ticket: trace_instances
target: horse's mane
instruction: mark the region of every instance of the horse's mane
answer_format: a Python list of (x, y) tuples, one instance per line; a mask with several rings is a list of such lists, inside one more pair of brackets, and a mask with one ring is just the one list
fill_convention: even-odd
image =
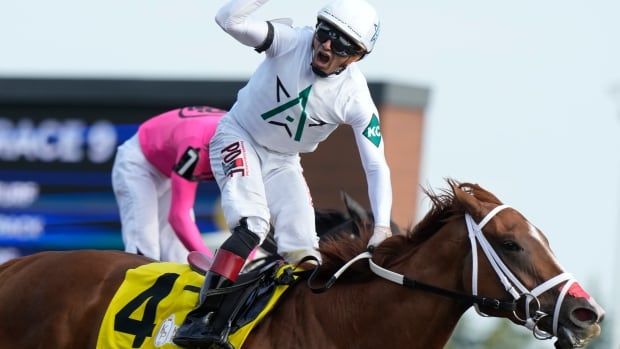
[[(387, 267), (397, 263), (416, 251), (419, 247), (449, 221), (462, 217), (465, 212), (465, 208), (455, 196), (455, 190), (460, 189), (470, 194), (480, 201), (501, 204), (501, 201), (492, 194), (476, 184), (468, 183), (460, 183), (451, 179), (447, 179), (450, 188), (441, 190), (437, 193), (428, 188), (423, 188), (425, 195), (430, 199), (432, 206), (422, 220), (402, 234), (397, 235), (387, 240), (373, 251), (373, 261), (378, 264)], [(360, 234), (359, 238), (351, 238), (350, 232), (342, 232), (325, 239), (320, 246), (323, 262), (321, 268), (321, 274), (329, 277), (348, 261), (366, 250), (368, 242), (372, 232), (372, 227), (355, 222), (359, 227)], [(354, 263), (349, 269), (354, 272), (344, 274), (357, 279), (364, 279), (369, 277), (372, 273), (365, 262)]]

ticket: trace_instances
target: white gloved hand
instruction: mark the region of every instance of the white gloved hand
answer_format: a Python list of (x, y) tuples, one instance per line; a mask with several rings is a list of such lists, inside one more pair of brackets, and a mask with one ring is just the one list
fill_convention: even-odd
[(383, 240), (392, 236), (392, 233), (390, 227), (385, 226), (375, 225), (374, 229), (373, 234), (371, 237), (367, 246), (370, 247), (375, 247), (380, 244)]

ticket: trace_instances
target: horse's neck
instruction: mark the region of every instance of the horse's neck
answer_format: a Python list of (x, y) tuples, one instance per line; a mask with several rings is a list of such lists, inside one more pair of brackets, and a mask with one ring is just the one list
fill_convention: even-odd
[[(444, 226), (420, 245), (416, 251), (407, 259), (392, 269), (409, 278), (418, 281), (434, 286), (458, 292), (469, 294), (470, 290), (467, 282), (464, 278), (465, 271), (470, 269), (469, 262), (469, 242), (464, 221), (452, 221)], [(397, 291), (404, 301), (400, 304), (404, 313), (408, 313), (406, 320), (407, 327), (413, 334), (412, 343), (417, 343), (419, 348), (443, 348), (460, 318), (468, 307), (450, 298), (419, 290), (413, 291), (402, 287)]]
[[(278, 338), (279, 343), (271, 343), (273, 347), (299, 346), (301, 342), (309, 348), (330, 347), (374, 348), (383, 346), (432, 349), (444, 347), (459, 319), (467, 308), (461, 304), (448, 298), (418, 290), (414, 291), (375, 276), (371, 281), (356, 283), (338, 281), (334, 287), (322, 294), (314, 294), (304, 285), (298, 284), (269, 321), (270, 332)], [(390, 269), (414, 279), (441, 287), (463, 292), (463, 272), (468, 253), (466, 242), (455, 238), (451, 231), (440, 231), (421, 245), (418, 251), (406, 260)], [(293, 323), (303, 324), (291, 328)]]
[(469, 261), (470, 251), (470, 244), (464, 222), (456, 221), (452, 221), (444, 226), (438, 231), (421, 244), (412, 256), (401, 264), (395, 267), (400, 272), (410, 277), (436, 286), (461, 292), (467, 292), (465, 284), (469, 282), (464, 279), (464, 271), (470, 269)]

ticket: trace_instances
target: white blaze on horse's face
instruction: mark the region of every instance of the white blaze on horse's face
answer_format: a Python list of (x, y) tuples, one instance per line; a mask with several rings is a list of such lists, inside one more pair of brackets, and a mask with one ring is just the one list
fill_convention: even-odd
[(529, 228), (528, 231), (531, 236), (535, 239), (539, 240), (541, 243), (545, 243), (545, 241), (542, 236), (542, 235), (534, 225), (533, 225), (528, 221), (527, 223)]
[(547, 240), (539, 229), (534, 226), (533, 224), (528, 221), (528, 232), (531, 237), (539, 242), (543, 246), (547, 253), (547, 255), (558, 268), (562, 271), (564, 270), (560, 263), (557, 259), (555, 255), (551, 250), (547, 242)]

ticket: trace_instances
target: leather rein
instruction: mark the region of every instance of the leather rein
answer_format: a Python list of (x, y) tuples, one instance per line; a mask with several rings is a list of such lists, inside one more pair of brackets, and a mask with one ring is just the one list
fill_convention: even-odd
[[(402, 275), (384, 268), (373, 262), (372, 257), (372, 250), (363, 252), (352, 259), (344, 265), (321, 287), (311, 286), (317, 272), (317, 267), (308, 279), (308, 286), (314, 293), (320, 293), (329, 289), (344, 272), (354, 263), (363, 259), (368, 259), (370, 269), (376, 275), (387, 280), (411, 289), (423, 291), (447, 297), (474, 306), (476, 311), (482, 316), (488, 316), (481, 311), (479, 307), (496, 310), (512, 312), (516, 319), (533, 332), (534, 337), (538, 339), (549, 339), (557, 335), (559, 312), (562, 303), (567, 291), (576, 280), (568, 273), (564, 272), (544, 282), (531, 290), (527, 289), (503, 262), (483, 235), (482, 228), (500, 211), (510, 207), (507, 205), (499, 205), (492, 210), (477, 224), (469, 214), (465, 214), (465, 218), (472, 250), (472, 294), (467, 294), (431, 285)], [(477, 244), (479, 244), (506, 290), (512, 296), (512, 300), (494, 298), (477, 295), (478, 279), (478, 265)], [(553, 316), (553, 333), (548, 333), (538, 328), (538, 324), (541, 319), (550, 315), (541, 311), (538, 296), (558, 285), (566, 281), (557, 299)], [(525, 318), (519, 317), (516, 312), (518, 301), (525, 297)], [(531, 304), (535, 305), (536, 310), (532, 313), (529, 308)]]

